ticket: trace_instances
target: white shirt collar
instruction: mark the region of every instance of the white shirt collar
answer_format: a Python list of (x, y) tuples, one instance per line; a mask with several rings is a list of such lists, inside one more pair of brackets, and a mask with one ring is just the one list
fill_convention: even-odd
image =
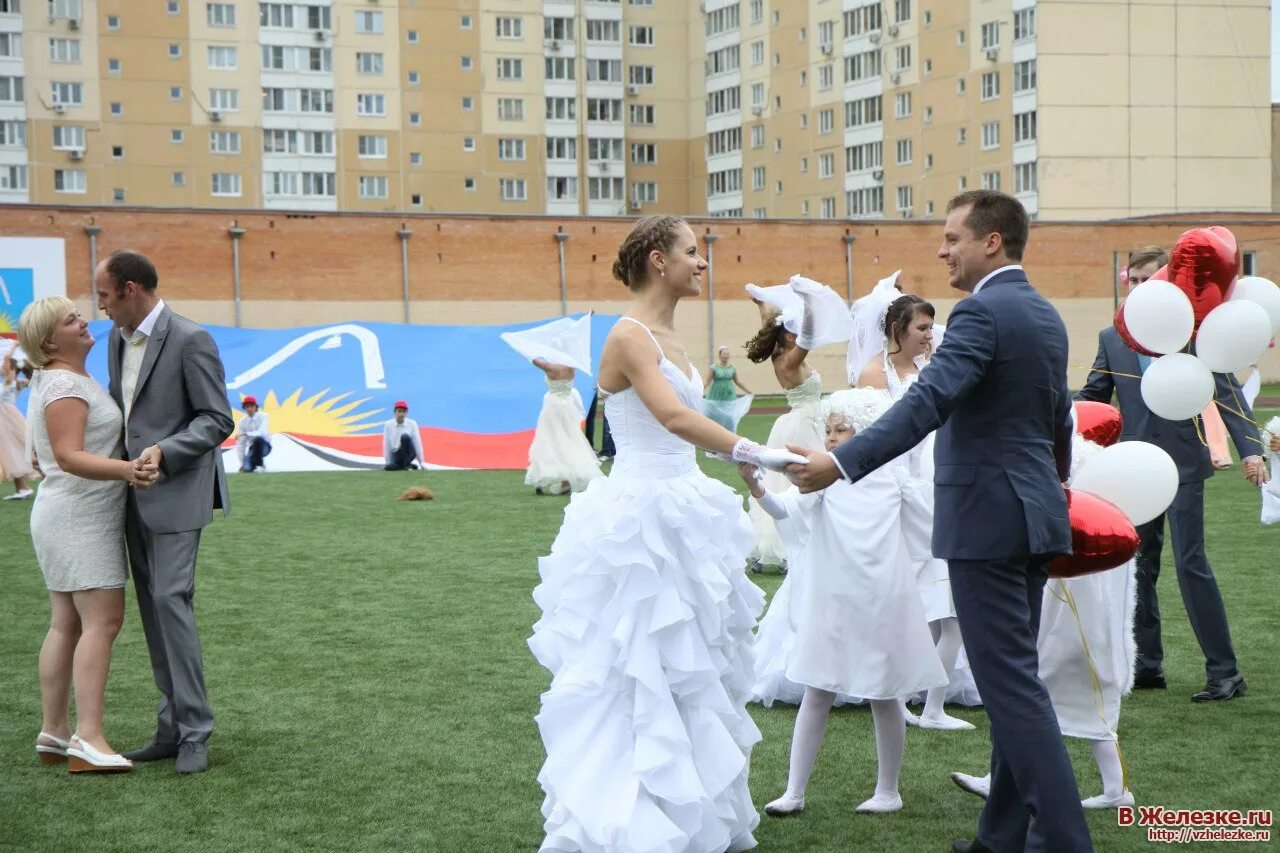
[(975, 286), (972, 293), (977, 294), (987, 282), (996, 276), (1004, 272), (1012, 270), (1017, 270), (1022, 271), (1023, 267), (1019, 264), (1009, 264), (995, 270), (983, 277)]
[(165, 304), (162, 299), (158, 299), (156, 304), (152, 310), (143, 320), (135, 330), (133, 334), (127, 334), (124, 329), (120, 329), (120, 333), (123, 339), (127, 342), (131, 342), (139, 336), (147, 338), (151, 336), (155, 325), (161, 312), (163, 311)]

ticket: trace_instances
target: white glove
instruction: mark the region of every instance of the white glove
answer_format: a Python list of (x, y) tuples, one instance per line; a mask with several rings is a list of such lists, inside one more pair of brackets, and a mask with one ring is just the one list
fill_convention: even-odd
[(765, 447), (748, 439), (742, 438), (735, 445), (730, 455), (716, 454), (717, 458), (723, 461), (738, 463), (744, 462), (773, 471), (784, 472), (787, 464), (807, 464), (808, 460), (804, 457), (787, 451)]

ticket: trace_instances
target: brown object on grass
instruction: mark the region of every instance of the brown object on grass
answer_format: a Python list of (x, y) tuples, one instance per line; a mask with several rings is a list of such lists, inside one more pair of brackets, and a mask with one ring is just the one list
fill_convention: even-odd
[(424, 500), (434, 500), (434, 495), (430, 490), (424, 487), (412, 487), (397, 498), (397, 500), (405, 501)]

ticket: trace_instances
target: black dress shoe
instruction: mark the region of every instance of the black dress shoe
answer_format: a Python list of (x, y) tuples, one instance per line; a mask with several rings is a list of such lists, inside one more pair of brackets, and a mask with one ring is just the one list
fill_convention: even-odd
[(1237, 674), (1231, 677), (1223, 679), (1212, 679), (1208, 680), (1204, 689), (1191, 697), (1192, 701), (1199, 702), (1226, 701), (1242, 695), (1246, 692), (1247, 685), (1242, 675)]
[(989, 849), (976, 840), (959, 839), (954, 842), (952, 849), (953, 853), (990, 853)]
[(1147, 674), (1135, 676), (1133, 687), (1135, 689), (1167, 689), (1166, 679), (1163, 673), (1157, 673), (1155, 674)]
[(189, 774), (203, 772), (208, 769), (208, 751), (205, 743), (184, 742), (178, 746), (178, 754), (174, 769), (177, 774)]
[(145, 746), (135, 750), (123, 753), (124, 757), (133, 762), (149, 762), (174, 758), (178, 755), (179, 751), (178, 743), (164, 743), (153, 740)]

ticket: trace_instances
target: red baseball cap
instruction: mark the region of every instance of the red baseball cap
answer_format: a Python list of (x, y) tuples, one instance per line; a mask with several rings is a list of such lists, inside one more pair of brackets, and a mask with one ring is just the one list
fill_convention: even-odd
[(395, 402), (393, 409), (404, 409), (407, 411), (409, 408), (408, 403), (402, 400), (399, 400)]
[(257, 406), (258, 402), (254, 396), (245, 396), (242, 401), (242, 405), (246, 406), (250, 405)]

